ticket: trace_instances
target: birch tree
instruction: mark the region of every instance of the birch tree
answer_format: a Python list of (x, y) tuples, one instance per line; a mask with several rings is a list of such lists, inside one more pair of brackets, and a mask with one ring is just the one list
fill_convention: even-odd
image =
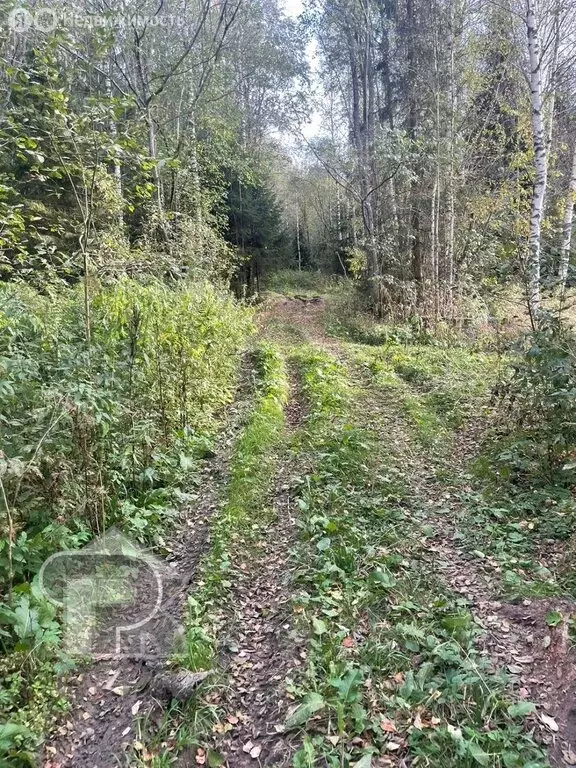
[(547, 136), (544, 123), (542, 89), (542, 73), (539, 29), (534, 0), (526, 0), (526, 13), (525, 20), (527, 29), (531, 115), (532, 137), (533, 142), (535, 178), (532, 196), (530, 222), (527, 290), (529, 307), (533, 322), (535, 323), (540, 306), (541, 244), (541, 232), (547, 184)]
[(567, 279), (570, 255), (572, 236), (574, 210), (576, 203), (576, 138), (574, 144), (571, 173), (568, 186), (568, 190), (565, 207), (562, 232), (562, 239), (560, 251), (559, 277), (562, 293), (564, 293)]

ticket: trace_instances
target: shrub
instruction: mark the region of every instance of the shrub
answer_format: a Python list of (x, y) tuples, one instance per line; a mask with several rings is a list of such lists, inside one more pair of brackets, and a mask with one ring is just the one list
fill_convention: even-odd
[(524, 339), (520, 358), (514, 363), (511, 379), (500, 386), (503, 404), (506, 408), (503, 435), (494, 458), (498, 468), (505, 477), (517, 481), (569, 482), (576, 467), (576, 423), (572, 415), (576, 407), (576, 339), (571, 331), (553, 316), (547, 315), (542, 320), (539, 329)]

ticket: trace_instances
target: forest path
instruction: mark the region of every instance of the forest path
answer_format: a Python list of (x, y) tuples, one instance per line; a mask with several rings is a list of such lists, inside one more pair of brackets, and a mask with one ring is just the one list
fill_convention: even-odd
[[(134, 757), (134, 744), (139, 745), (143, 729), (162, 717), (161, 701), (166, 701), (167, 691), (155, 686), (155, 681), (167, 666), (176, 646), (182, 639), (187, 596), (194, 587), (200, 562), (210, 545), (210, 524), (218, 509), (229, 469), (231, 449), (251, 401), (247, 366), (244, 362), (236, 393), (235, 405), (224, 424), (213, 456), (203, 461), (197, 471), (196, 489), (181, 510), (176, 529), (167, 536), (164, 546), (165, 560), (158, 560), (164, 590), (160, 611), (141, 629), (147, 638), (147, 645), (143, 648), (138, 637), (133, 656), (128, 647), (120, 657), (107, 653), (103, 659), (96, 655), (91, 663), (79, 665), (78, 673), (66, 678), (67, 712), (44, 745), (44, 768), (111, 768), (131, 764)], [(136, 594), (125, 611), (138, 613), (143, 595)]]
[[(327, 336), (324, 300), (276, 298), (260, 313), (259, 345), (271, 345), (285, 361), (289, 389), (281, 432), (274, 431), (265, 452), (246, 458), (253, 445), (241, 442), (252, 424), (248, 409), (242, 408), (244, 422), (226, 435), (218, 458), (206, 466), (192, 520), (185, 519), (173, 540), (176, 569), (181, 578), (171, 597), (171, 620), (179, 622), (185, 612), (186, 595), (201, 596), (207, 571), (196, 569), (218, 543), (218, 525), (228, 525), (227, 506), (234, 503), (234, 462), (239, 462), (242, 482), (255, 483), (246, 518), (230, 525), (223, 596), (208, 600), (219, 672), (214, 683), (203, 685), (189, 703), (162, 711), (150, 681), (156, 670), (134, 660), (96, 662), (73, 680), (71, 713), (46, 748), (45, 768), (194, 765), (234, 768), (339, 766), (343, 768), (427, 765), (437, 768), (474, 768), (478, 765), (511, 768), (546, 766), (530, 736), (547, 747), (552, 766), (576, 765), (576, 719), (572, 704), (575, 687), (574, 657), (567, 644), (567, 621), (548, 627), (545, 616), (553, 610), (569, 616), (572, 606), (559, 600), (530, 598), (510, 605), (501, 599), (502, 567), (459, 529), (462, 521), (475, 512), (463, 501), (468, 481), (465, 471), (478, 446), (477, 421), (455, 431), (448, 451), (436, 441), (423, 446), (407, 418), (404, 390), (385, 388), (359, 358), (369, 349)], [(258, 484), (260, 469), (270, 461), (264, 484)], [(506, 668), (509, 679), (504, 686), (496, 671)], [(255, 421), (268, 414), (268, 401)], [(409, 397), (420, 397), (415, 386)]]
[[(402, 468), (410, 505), (424, 534), (420, 563), (469, 611), (478, 634), (473, 643), (481, 658), (486, 659), (488, 672), (496, 674), (502, 668), (508, 675), (508, 689), (515, 700), (533, 702), (537, 708), (529, 717), (529, 728), (533, 728), (538, 742), (546, 746), (551, 765), (576, 765), (576, 714), (572, 703), (576, 688), (575, 656), (567, 643), (568, 622), (574, 611), (573, 603), (560, 599), (532, 597), (509, 603), (502, 596), (503, 569), (498, 561), (475, 548), (474, 542), (459, 529), (460, 521), (475, 512), (462, 502), (462, 491), (468, 491), (467, 467), (476, 455), (482, 427), (481, 419), (473, 419), (455, 432), (449, 453), (421, 446), (411, 433), (402, 404), (393, 391), (382, 390), (355, 361), (353, 346), (326, 335), (324, 319), (325, 306), (323, 300), (278, 299), (263, 314), (263, 322), (270, 329), (272, 337), (314, 345), (326, 351), (344, 366), (355, 386), (358, 399), (355, 415), (356, 424), (374, 433)], [(545, 619), (552, 612), (561, 613), (565, 621), (550, 627)], [(264, 765), (281, 765), (285, 763), (265, 760)], [(494, 758), (494, 765), (500, 765), (499, 758)]]

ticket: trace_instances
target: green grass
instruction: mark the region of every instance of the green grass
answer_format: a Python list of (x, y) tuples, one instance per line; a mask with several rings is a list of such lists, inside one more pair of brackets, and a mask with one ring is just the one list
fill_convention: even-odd
[(479, 765), (512, 768), (547, 765), (543, 753), (532, 741), (524, 725), (525, 708), (517, 707), (507, 691), (505, 675), (490, 674), (474, 643), (479, 631), (465, 603), (433, 578), (420, 556), (425, 535), (402, 480), (403, 467), (366, 423), (367, 402), (357, 402), (357, 393), (344, 368), (324, 352), (305, 350), (299, 355), (304, 393), (311, 407), (301, 439), (315, 469), (298, 483), (302, 538), (295, 552), (297, 593), (294, 607), (309, 638), (306, 670), (302, 676), (288, 681), (288, 688), (299, 704), (286, 723), (287, 729), (300, 731), (302, 745), (294, 759), (295, 768), (324, 764), (341, 768), (369, 764), (369, 755), (404, 755), (409, 763), (447, 768), (474, 768)]
[(351, 345), (353, 361), (368, 372), (373, 382), (387, 393), (390, 398), (399, 403), (417, 439), (427, 448), (434, 448), (440, 452), (448, 452), (455, 431), (473, 414), (477, 415), (480, 407), (485, 404), (490, 387), (495, 382), (501, 362), (496, 355), (475, 352), (466, 348), (445, 349), (438, 347), (413, 345), (405, 346), (392, 343), (376, 349), (360, 345)]
[(341, 279), (336, 276), (330, 276), (316, 271), (306, 270), (299, 271), (295, 270), (283, 269), (272, 273), (266, 276), (264, 283), (265, 290), (289, 296), (297, 296), (309, 297), (323, 295), (333, 289)]

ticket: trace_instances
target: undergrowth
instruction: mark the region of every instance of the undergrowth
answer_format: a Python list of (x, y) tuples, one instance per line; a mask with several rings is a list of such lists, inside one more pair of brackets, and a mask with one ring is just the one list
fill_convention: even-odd
[(461, 492), (463, 503), (470, 512), (461, 519), (462, 532), (502, 569), (502, 591), (510, 598), (550, 596), (576, 593), (576, 581), (572, 568), (576, 526), (576, 504), (573, 497), (576, 445), (576, 432), (571, 414), (575, 406), (576, 378), (576, 341), (571, 330), (554, 316), (542, 314), (538, 330), (523, 336), (515, 346), (511, 366), (502, 373), (494, 390), (492, 414), (472, 468), (471, 480), (475, 490)]
[(220, 412), (233, 396), (240, 349), (251, 330), (250, 313), (209, 286), (170, 288), (154, 282), (144, 285), (124, 279), (111, 287), (94, 290), (91, 305), (91, 336), (87, 338), (83, 296), (76, 290), (46, 296), (16, 285), (0, 286), (0, 619), (1, 677), (0, 718), (8, 723), (0, 740), (0, 759), (27, 760), (53, 716), (54, 704), (62, 706), (56, 690), (56, 674), (68, 668), (70, 660), (59, 657), (60, 629), (58, 612), (43, 596), (36, 579), (43, 561), (56, 551), (77, 548), (114, 525), (139, 542), (162, 548), (164, 534), (195, 483), (196, 460), (208, 453)]
[(402, 479), (403, 471), (390, 451), (363, 424), (371, 417), (361, 414), (354, 404), (353, 389), (342, 366), (321, 351), (300, 354), (304, 392), (311, 406), (302, 441), (316, 468), (299, 482), (302, 541), (296, 552), (298, 594), (294, 606), (310, 636), (306, 670), (302, 677), (288, 681), (289, 691), (300, 700), (285, 724), (288, 730), (304, 729), (302, 746), (294, 757), (294, 768), (314, 767), (321, 760), (333, 767), (390, 765), (385, 756), (404, 757), (410, 764), (462, 768), (480, 765), (511, 768), (546, 766), (543, 753), (533, 742), (524, 725), (524, 717), (535, 707), (511, 700), (504, 675), (490, 673), (474, 642), (480, 631), (463, 600), (450, 594), (429, 572), (419, 554), (425, 535), (411, 509), (410, 498)]

